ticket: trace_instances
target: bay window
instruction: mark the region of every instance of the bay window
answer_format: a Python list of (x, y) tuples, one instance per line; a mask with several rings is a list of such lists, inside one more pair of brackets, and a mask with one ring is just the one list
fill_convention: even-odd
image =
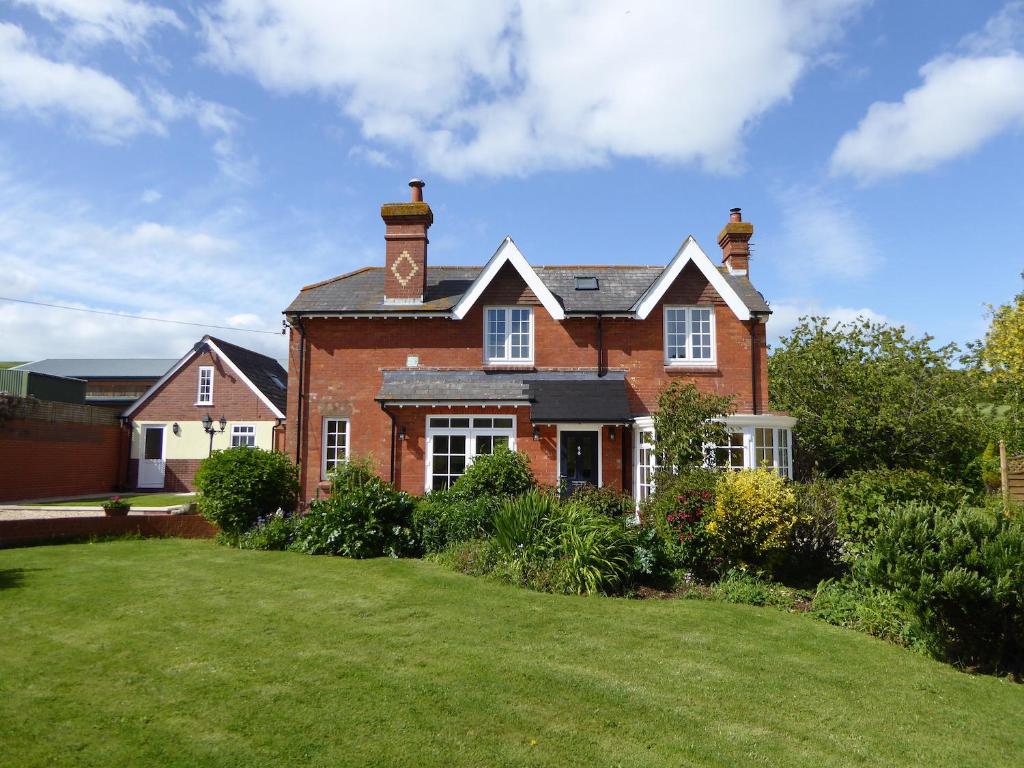
[(427, 467), (426, 490), (442, 490), (450, 487), (463, 473), (476, 456), (493, 453), (502, 447), (515, 449), (515, 418), (511, 416), (430, 416), (427, 421)]

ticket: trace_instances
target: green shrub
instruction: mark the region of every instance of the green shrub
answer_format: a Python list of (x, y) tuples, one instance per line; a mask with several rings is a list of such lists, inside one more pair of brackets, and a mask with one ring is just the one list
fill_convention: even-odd
[(886, 510), (896, 505), (912, 502), (920, 502), (950, 509), (960, 507), (972, 498), (972, 491), (964, 485), (940, 479), (924, 471), (900, 469), (878, 469), (852, 472), (837, 483), (837, 528), (839, 537), (852, 545), (851, 550), (855, 554), (871, 543), (879, 526), (880, 520)]
[(493, 532), (492, 520), (500, 501), (492, 497), (465, 498), (447, 491), (434, 491), (417, 500), (413, 520), (416, 537), (425, 552), (439, 552), (456, 543), (487, 536)]
[(558, 585), (561, 591), (571, 594), (613, 593), (623, 587), (628, 582), (636, 551), (636, 535), (622, 521), (584, 507), (566, 504), (547, 519), (545, 527), (549, 555), (555, 559), (559, 566)]
[(997, 449), (995, 443), (990, 441), (987, 445), (979, 460), (979, 468), (981, 479), (986, 489), (993, 492), (999, 490), (1001, 485), (1001, 470), (999, 454)]
[(493, 523), (496, 544), (506, 559), (512, 562), (526, 563), (543, 556), (550, 547), (550, 543), (546, 538), (546, 524), (554, 515), (558, 508), (558, 500), (551, 493), (533, 490), (518, 497), (505, 501), (494, 514)]
[(893, 509), (878, 530), (871, 550), (857, 569), (865, 580), (875, 586), (892, 591), (905, 602), (925, 632), (932, 652), (962, 665), (992, 670), (1024, 671), (1024, 525), (1018, 520), (966, 509), (951, 512), (930, 504), (912, 503)]
[(635, 514), (635, 503), (631, 496), (608, 486), (599, 487), (590, 485), (585, 485), (572, 492), (567, 501), (572, 505), (583, 508), (592, 513), (614, 518), (631, 517)]
[(811, 608), (812, 616), (828, 623), (866, 633), (905, 647), (924, 649), (925, 645), (921, 628), (913, 615), (899, 597), (892, 592), (871, 586), (853, 578), (848, 577), (841, 580), (825, 580), (818, 585)]
[(772, 570), (780, 563), (785, 554), (798, 521), (795, 505), (795, 494), (786, 481), (770, 470), (759, 469), (722, 473), (715, 490), (715, 505), (705, 516), (706, 526), (712, 551), (727, 564), (751, 564)]
[(820, 477), (809, 482), (791, 484), (795, 497), (795, 513), (797, 521), (793, 528), (789, 545), (781, 569), (787, 578), (813, 586), (823, 578), (835, 576), (840, 569), (842, 557), (842, 544), (837, 531), (837, 513), (838, 501), (836, 496), (835, 481)]
[(800, 593), (792, 589), (749, 572), (741, 568), (727, 570), (720, 579), (703, 590), (697, 589), (684, 592), (684, 596), (715, 600), (729, 603), (759, 606), (768, 606), (787, 609), (793, 609), (800, 598)]
[(263, 550), (274, 550), (278, 551), (287, 550), (294, 541), (297, 517), (283, 512), (276, 512), (266, 518), (259, 518), (254, 526), (240, 535), (235, 543), (240, 549)]
[(395, 489), (388, 483), (374, 476), (324, 499), (312, 502), (309, 511), (297, 521), (293, 549), (311, 554), (326, 554), (362, 558), (382, 556), (398, 557), (416, 554), (418, 550), (412, 526), (414, 503), (413, 497)]
[(460, 573), (473, 576), (491, 576), (499, 566), (500, 560), (500, 553), (493, 539), (470, 539), (454, 543), (442, 551), (429, 555), (433, 560)]
[(501, 446), (494, 453), (477, 456), (462, 476), (457, 479), (451, 489), (454, 494), (464, 498), (493, 497), (512, 497), (524, 494), (536, 487), (536, 481), (531, 471), (528, 458), (525, 454)]
[(284, 453), (245, 447), (238, 447), (216, 452), (201, 462), (195, 478), (200, 512), (229, 536), (236, 536), (251, 527), (258, 518), (268, 516), (278, 509), (289, 511), (295, 510), (298, 491), (298, 469)]
[(719, 472), (703, 469), (693, 469), (677, 474), (662, 472), (656, 476), (655, 492), (641, 504), (640, 513), (641, 520), (658, 531), (665, 543), (665, 555), (672, 565), (699, 574), (706, 574), (716, 565), (711, 550), (705, 523), (706, 514), (714, 504), (714, 491), (720, 476)]
[(353, 457), (336, 465), (328, 474), (332, 494), (342, 493), (367, 484), (379, 478), (372, 460), (368, 458), (359, 458)]

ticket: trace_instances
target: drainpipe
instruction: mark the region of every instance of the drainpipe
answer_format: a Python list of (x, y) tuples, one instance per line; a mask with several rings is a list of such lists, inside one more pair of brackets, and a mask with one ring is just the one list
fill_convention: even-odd
[(395, 414), (388, 410), (384, 402), (380, 402), (380, 406), (382, 411), (389, 416), (391, 422), (390, 445), (390, 481), (393, 485), (395, 481), (396, 438), (395, 440), (396, 428), (396, 419)]
[(759, 375), (760, 361), (759, 348), (757, 340), (757, 330), (759, 323), (758, 317), (754, 316), (751, 320), (751, 360), (752, 382), (752, 411), (755, 415), (759, 414)]
[(301, 317), (296, 316), (296, 321), (298, 325), (300, 341), (299, 346), (297, 407), (296, 420), (296, 451), (295, 460), (300, 469), (300, 475), (302, 468), (301, 454), (302, 449), (303, 403), (304, 361), (305, 357), (306, 337)]
[(599, 377), (604, 377), (603, 354), (603, 314), (599, 311), (597, 314), (597, 368)]

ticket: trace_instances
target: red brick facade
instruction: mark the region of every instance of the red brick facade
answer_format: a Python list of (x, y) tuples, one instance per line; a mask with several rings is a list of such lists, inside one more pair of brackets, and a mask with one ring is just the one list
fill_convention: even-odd
[[(350, 456), (372, 456), (385, 477), (390, 472), (391, 420), (374, 399), (382, 384), (382, 370), (404, 368), (409, 355), (417, 355), (422, 369), (483, 369), (484, 307), (490, 304), (534, 304), (534, 370), (598, 370), (598, 320), (595, 316), (554, 321), (510, 265), (506, 265), (463, 319), (431, 318), (301, 318), (301, 329), (293, 327), (290, 338), (287, 451), (303, 465), (303, 497), (312, 498), (321, 479), (322, 421), (330, 416), (350, 419)], [(733, 396), (738, 413), (754, 413), (767, 403), (767, 356), (764, 327), (756, 321), (740, 321), (696, 266), (688, 264), (647, 319), (605, 317), (600, 321), (604, 368), (625, 371), (633, 415), (651, 414), (661, 390), (672, 380), (691, 381), (703, 391)], [(663, 307), (668, 304), (713, 304), (717, 344), (716, 364), (705, 368), (667, 368), (664, 359)], [(404, 490), (422, 494), (425, 483), (426, 419), (429, 413), (456, 414), (460, 410), (443, 407), (390, 408), (407, 439), (395, 442), (395, 483)], [(534, 441), (528, 406), (517, 411), (517, 449), (528, 454), (539, 481), (556, 483), (558, 452), (555, 426), (540, 426), (540, 439)], [(605, 425), (601, 438), (603, 484), (628, 490), (632, 486), (629, 430)], [(510, 408), (470, 408), (462, 412), (477, 414), (510, 412)], [(300, 383), (300, 342), (306, 342)]]
[[(201, 420), (207, 412), (215, 421), (223, 415), (230, 421), (267, 421), (276, 419), (274, 414), (251, 388), (243, 382), (227, 364), (207, 349), (197, 355), (170, 378), (139, 409), (132, 413), (132, 418), (137, 421), (186, 421)], [(213, 406), (197, 406), (198, 369), (202, 366), (212, 366), (214, 370)]]

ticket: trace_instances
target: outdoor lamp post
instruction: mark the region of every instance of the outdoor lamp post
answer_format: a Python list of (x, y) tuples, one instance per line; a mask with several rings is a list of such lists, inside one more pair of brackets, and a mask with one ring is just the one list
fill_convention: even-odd
[(217, 423), (220, 425), (220, 430), (215, 429), (213, 420), (209, 414), (205, 414), (202, 420), (203, 428), (209, 436), (209, 450), (208, 455), (212, 455), (212, 446), (214, 435), (222, 433), (225, 431), (227, 423), (226, 417), (222, 416)]

